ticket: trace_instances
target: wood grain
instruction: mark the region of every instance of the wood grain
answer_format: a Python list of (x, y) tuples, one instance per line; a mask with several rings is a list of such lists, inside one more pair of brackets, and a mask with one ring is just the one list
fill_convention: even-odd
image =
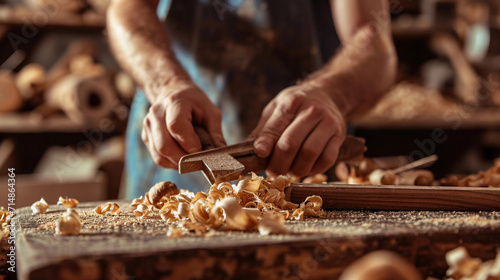
[(167, 225), (157, 214), (138, 221), (128, 207), (130, 201), (117, 201), (123, 212), (118, 215), (86, 215), (81, 213), (92, 211), (100, 202), (82, 203), (75, 209), (81, 214), (82, 230), (79, 236), (54, 236), (54, 221), (59, 218), (63, 210), (62, 206), (51, 205), (48, 212), (42, 215), (33, 215), (29, 207), (18, 209), (16, 227), (16, 259), (19, 267), (18, 279), (136, 279), (337, 279), (345, 267), (368, 252), (381, 249), (390, 250), (398, 253), (417, 266), (424, 279), (428, 274), (442, 279), (446, 270), (445, 253), (461, 245), (466, 247), (472, 256), (486, 260), (495, 258), (496, 248), (500, 248), (500, 212), (422, 211), (327, 211), (325, 218), (300, 221), (287, 221), (286, 225), (290, 230), (290, 234), (262, 236), (257, 232), (215, 231), (209, 236), (204, 237), (166, 238)]
[(356, 209), (379, 210), (494, 210), (500, 210), (500, 188), (460, 187), (436, 186), (383, 186), (361, 185), (331, 184), (313, 184), (293, 183), (286, 191), (287, 199), (295, 203), (303, 202), (307, 196), (314, 195), (320, 195), (323, 199), (323, 208), (328, 209)]

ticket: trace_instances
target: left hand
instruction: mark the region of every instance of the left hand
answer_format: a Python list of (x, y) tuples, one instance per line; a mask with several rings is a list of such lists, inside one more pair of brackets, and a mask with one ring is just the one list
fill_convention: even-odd
[(254, 147), (258, 157), (269, 157), (269, 162), (266, 172), (270, 178), (285, 174), (301, 177), (324, 172), (330, 168), (335, 162), (341, 145), (344, 140), (346, 132), (346, 125), (342, 114), (330, 96), (324, 90), (303, 85), (299, 85), (283, 89), (265, 108), (258, 124), (248, 138), (255, 138)]

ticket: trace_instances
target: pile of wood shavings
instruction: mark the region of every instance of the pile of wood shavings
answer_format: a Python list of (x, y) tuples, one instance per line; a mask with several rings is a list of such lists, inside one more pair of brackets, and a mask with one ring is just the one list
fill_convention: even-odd
[(10, 234), (10, 226), (11, 216), (12, 218), (11, 212), (7, 211), (3, 206), (1, 207), (0, 208), (0, 228), (1, 232), (0, 236), (0, 240), (4, 238), (7, 238)]
[[(446, 272), (447, 280), (500, 280), (500, 248), (498, 249), (496, 258), (492, 260), (484, 261), (478, 258), (472, 258), (465, 247), (458, 247), (446, 253), (446, 261), (449, 267)], [(437, 278), (429, 277), (425, 280), (438, 280)]]
[(393, 87), (377, 104), (364, 119), (369, 119), (375, 117), (381, 117), (396, 120), (402, 120), (415, 119), (419, 117), (428, 117), (430, 114), (434, 116), (440, 116), (443, 112), (443, 108), (447, 108), (446, 113), (454, 115), (461, 115), (464, 110), (460, 105), (443, 97), (439, 91), (427, 88), (420, 85), (407, 82), (401, 82)]
[[(285, 176), (280, 176), (271, 181), (252, 173), (250, 177), (244, 179), (233, 185), (228, 182), (224, 182), (213, 184), (207, 193), (203, 192), (194, 193), (183, 190), (179, 191), (172, 182), (161, 182), (152, 187), (150, 191), (142, 197), (134, 199), (130, 206), (132, 212), (140, 219), (153, 215), (158, 215), (170, 226), (166, 236), (173, 237), (187, 236), (190, 232), (200, 236), (206, 236), (210, 230), (258, 230), (263, 235), (287, 233), (288, 229), (284, 226), (285, 220), (301, 220), (305, 217), (323, 217), (325, 213), (322, 208), (322, 199), (318, 196), (311, 196), (299, 205), (286, 201), (284, 190), (290, 183), (290, 179)], [(97, 208), (102, 209), (102, 205)]]
[(465, 176), (455, 175), (451, 175), (441, 180), (441, 184), (447, 186), (456, 186), (479, 187), (500, 187), (500, 157), (494, 160), (494, 165), (485, 171), (481, 171), (476, 174)]

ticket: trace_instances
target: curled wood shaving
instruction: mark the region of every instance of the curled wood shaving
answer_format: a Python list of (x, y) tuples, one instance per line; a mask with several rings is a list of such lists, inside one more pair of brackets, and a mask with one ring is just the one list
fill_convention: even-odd
[(390, 185), (394, 184), (396, 180), (396, 176), (392, 171), (388, 170), (385, 170), (377, 169), (370, 173), (369, 178), (369, 182), (374, 185)]
[(81, 228), (81, 224), (80, 219), (78, 214), (75, 210), (68, 208), (67, 210), (62, 216), (56, 223), (56, 234), (65, 235), (75, 235), (80, 233)]
[(93, 211), (95, 213), (101, 215), (99, 214), (104, 214), (109, 211), (112, 213), (110, 214), (117, 215), (121, 213), (121, 211), (119, 205), (115, 203), (109, 202), (105, 203), (104, 203), (96, 207)]
[(42, 198), (38, 201), (32, 204), (31, 207), (33, 214), (41, 214), (45, 213), (48, 209), (49, 208), (49, 204)]
[(176, 226), (170, 226), (168, 230), (167, 231), (166, 236), (171, 238), (175, 238), (182, 237), (184, 234), (183, 229), (180, 228)]
[(496, 259), (483, 262), (480, 258), (472, 258), (464, 247), (458, 247), (446, 253), (446, 259), (449, 269), (445, 272), (449, 279), (460, 280), (481, 280), (485, 279), (490, 280), (500, 280), (500, 249), (498, 249)]
[(135, 210), (134, 211), (134, 215), (140, 219), (142, 219), (148, 216), (150, 209), (147, 205), (143, 204), (139, 204)]
[(164, 181), (156, 184), (152, 187), (150, 189), (147, 196), (149, 202), (153, 205), (158, 209), (161, 209), (162, 206), (160, 202), (165, 196), (176, 195), (174, 194), (179, 194), (179, 190), (175, 184), (169, 181)]
[(261, 220), (259, 221), (258, 226), (259, 233), (264, 236), (266, 235), (273, 234), (283, 234), (288, 233), (288, 229), (285, 227), (284, 222), (285, 224), (285, 219), (283, 215), (272, 213), (265, 213)]
[(201, 236), (202, 236), (209, 231), (208, 230), (207, 227), (198, 223), (194, 223), (189, 221), (184, 220), (179, 223), (179, 226), (189, 232), (194, 232), (196, 235)]
[(295, 209), (293, 213), (290, 215), (290, 219), (293, 220), (303, 220), (304, 218), (304, 212), (303, 210), (299, 208), (300, 209)]
[[(279, 176), (274, 180), (267, 180), (251, 172), (251, 175), (233, 185), (228, 182), (217, 183), (211, 186), (208, 192), (199, 192), (195, 194), (181, 189), (178, 193), (172, 192), (163, 195), (159, 201), (152, 199), (152, 191), (147, 192), (144, 196), (133, 200), (130, 207), (133, 212), (137, 217), (142, 218), (151, 213), (158, 215), (172, 227), (168, 236), (177, 236), (179, 231), (173, 225), (184, 229), (188, 232), (193, 232), (198, 235), (206, 235), (209, 229), (244, 230), (257, 230), (259, 222), (266, 214), (277, 216), (279, 220), (292, 219), (301, 220), (306, 216), (322, 217), (325, 212), (321, 210), (322, 200), (318, 197), (309, 197), (298, 210), (299, 205), (286, 201), (284, 191), (291, 181), (288, 176)], [(267, 229), (270, 233), (279, 232), (278, 229)], [(154, 211), (160, 206), (159, 211)], [(153, 188), (158, 188), (156, 184)], [(269, 219), (269, 216), (264, 223)]]
[(2, 206), (0, 208), (0, 227), (1, 231), (0, 240), (3, 238), (7, 238), (10, 234), (10, 223), (12, 215), (12, 213), (8, 211)]
[(303, 183), (306, 183), (319, 184), (323, 183), (327, 181), (327, 176), (323, 174), (316, 174), (316, 175), (304, 178), (303, 181)]
[(145, 200), (141, 195), (141, 197), (133, 199), (133, 200), (130, 205), (130, 210), (132, 211), (136, 210), (137, 206), (144, 203), (145, 201)]
[(362, 280), (366, 279), (375, 280), (385, 280), (389, 279), (408, 280), (421, 280), (422, 278), (419, 271), (414, 266), (401, 256), (393, 252), (381, 250), (374, 251), (367, 254), (347, 267), (339, 278), (339, 280)]
[(57, 205), (62, 205), (67, 209), (75, 208), (79, 203), (79, 201), (73, 198), (67, 198), (59, 197), (59, 199), (57, 203)]
[(500, 163), (500, 158), (495, 160), (495, 164), (486, 171), (481, 171), (476, 174), (472, 174), (467, 176), (451, 175), (441, 180), (441, 185), (456, 186), (481, 187), (489, 187), (500, 188), (500, 168), (499, 161)]
[(253, 230), (257, 229), (258, 220), (255, 216), (250, 214), (243, 210), (243, 209), (235, 198), (226, 198), (217, 203), (216, 207), (222, 208), (225, 214), (226, 222), (227, 229), (236, 230)]
[(223, 209), (216, 207), (212, 209), (204, 205), (202, 201), (197, 201), (192, 207), (192, 212), (194, 220), (199, 223), (215, 229), (221, 226), (224, 221), (224, 214)]
[(249, 179), (239, 181), (236, 187), (236, 191), (239, 192), (244, 192), (242, 191), (251, 192), (255, 192), (259, 189), (262, 182), (263, 178), (259, 177), (254, 174), (251, 175), (253, 176)]
[(323, 209), (321, 209), (322, 205), (322, 198), (319, 196), (314, 195), (306, 198), (306, 200), (300, 205), (300, 209), (303, 210), (305, 215), (308, 216), (321, 217), (325, 216), (325, 213)]
[(404, 172), (397, 174), (395, 183), (398, 185), (410, 185), (429, 186), (433, 184), (434, 180), (434, 175), (431, 171), (420, 169), (416, 169), (418, 170), (412, 170)]
[(271, 188), (279, 190), (281, 192), (283, 192), (286, 186), (288, 186), (290, 183), (290, 177), (281, 175), (277, 177), (271, 182), (270, 187)]

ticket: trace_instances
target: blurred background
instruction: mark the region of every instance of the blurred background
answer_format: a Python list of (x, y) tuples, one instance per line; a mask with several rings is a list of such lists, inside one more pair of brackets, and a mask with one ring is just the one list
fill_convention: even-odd
[[(132, 79), (122, 72), (111, 54), (106, 41), (105, 14), (109, 0), (0, 0), (0, 182), (6, 182), (7, 168), (16, 168), (16, 207), (26, 206), (43, 197), (50, 203), (55, 203), (60, 195), (77, 198), (83, 202), (118, 198), (123, 175), (126, 124), (135, 89)], [(351, 124), (352, 133), (366, 138), (368, 148), (367, 156), (400, 156), (414, 160), (433, 154), (439, 155), (440, 160), (431, 168), (437, 178), (454, 173), (472, 173), (489, 167), (500, 151), (500, 31), (500, 1), (444, 0), (390, 0), (393, 36), (399, 59), (397, 83), (369, 114)], [(6, 205), (7, 187), (0, 189), (1, 205)], [(388, 20), (382, 15), (373, 15), (380, 24)], [(319, 30), (329, 34), (330, 30)]]

